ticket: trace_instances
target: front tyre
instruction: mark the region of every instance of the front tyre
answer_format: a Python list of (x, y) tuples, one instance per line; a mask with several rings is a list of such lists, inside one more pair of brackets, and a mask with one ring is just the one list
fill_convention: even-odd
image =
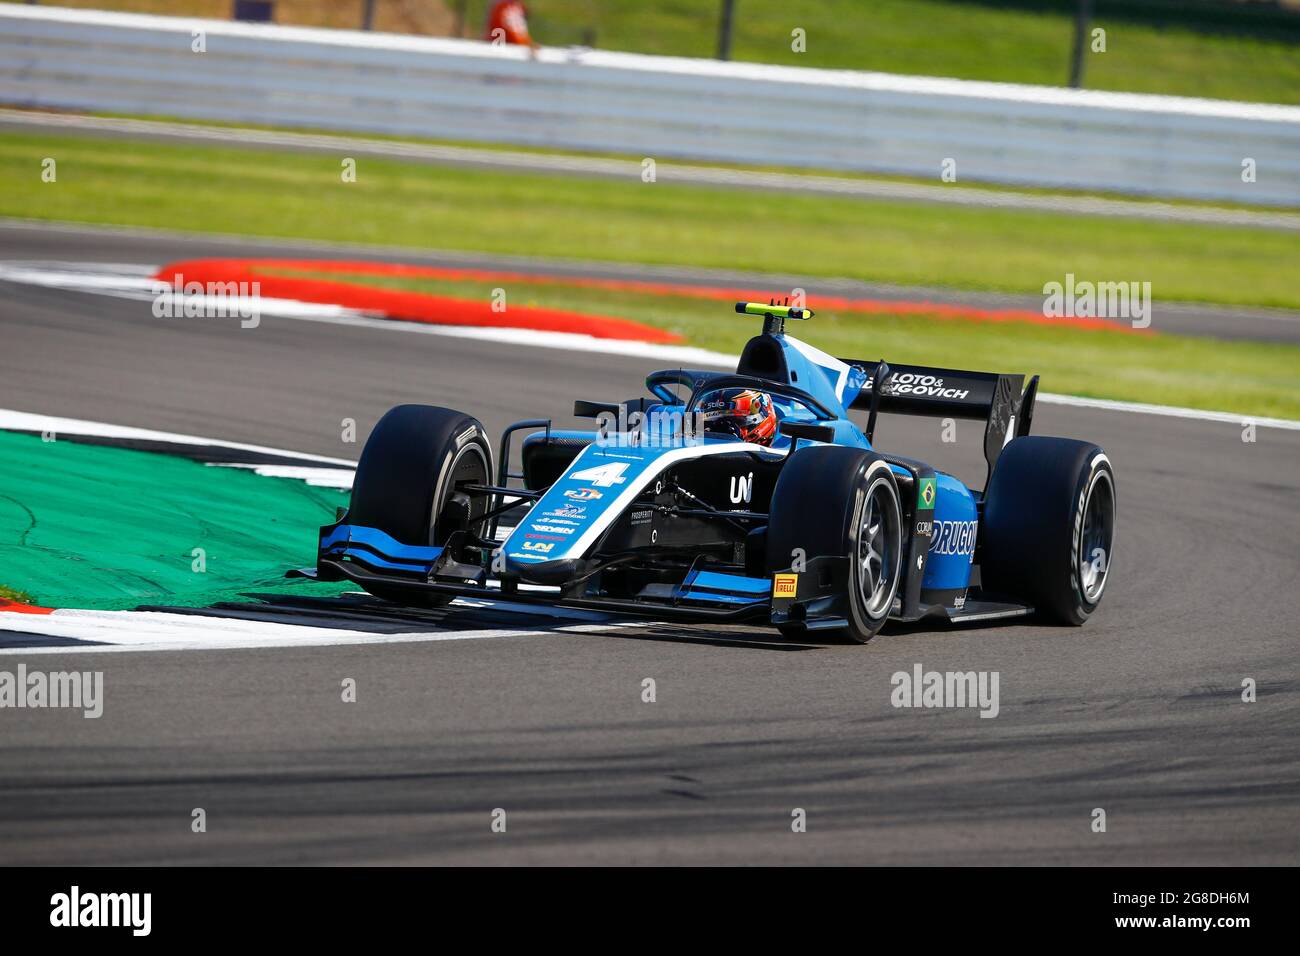
[(1111, 574), (1116, 522), (1116, 495), (1113, 468), (1101, 448), (1091, 443), (1061, 438), (1026, 435), (1007, 444), (997, 462), (985, 498), (981, 552), (981, 585), (984, 590), (1014, 597), (1032, 605), (1047, 618), (1065, 624), (1082, 625), (1098, 607)]
[[(471, 496), (460, 490), (466, 484), (491, 484), (492, 458), (488, 435), (477, 420), (461, 412), (436, 406), (402, 405), (393, 408), (380, 419), (367, 440), (357, 468), (347, 521), (353, 524), (379, 529), (401, 543), (412, 545), (443, 545), (453, 531), (464, 530), (481, 536), (484, 523), (479, 517), (488, 509), (488, 496)], [(448, 603), (452, 597), (378, 585), (368, 589), (377, 596), (410, 604), (439, 605)]]
[[(825, 633), (851, 643), (865, 643), (880, 630), (891, 612), (903, 572), (902, 514), (897, 482), (888, 463), (871, 452), (842, 446), (818, 445), (798, 449), (782, 469), (773, 496), (767, 536), (769, 570), (778, 571), (790, 567), (796, 550), (810, 559), (820, 556), (848, 557), (849, 563), (846, 627)], [(794, 637), (797, 627), (782, 626), (782, 633)]]
[(877, 462), (867, 477), (869, 483), (859, 502), (859, 512), (854, 523), (857, 529), (852, 539), (856, 554), (853, 569), (853, 581), (858, 593), (854, 606), (859, 609), (870, 630), (869, 636), (879, 630), (891, 611), (899, 583), (902, 551), (901, 534), (902, 522), (898, 488), (892, 470), (883, 462)]

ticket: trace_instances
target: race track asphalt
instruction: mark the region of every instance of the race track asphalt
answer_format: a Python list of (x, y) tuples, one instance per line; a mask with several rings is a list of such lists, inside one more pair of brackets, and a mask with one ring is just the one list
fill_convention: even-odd
[[(1034, 432), (1094, 439), (1108, 451), (1117, 472), (1121, 528), (1104, 606), (1085, 628), (892, 626), (865, 647), (778, 643), (765, 630), (651, 625), (555, 635), (540, 616), (465, 608), (404, 614), (357, 602), (274, 610), (319, 624), (453, 630), (537, 626), (530, 636), (328, 648), (47, 655), (26, 662), (46, 670), (102, 668), (107, 705), (98, 721), (70, 711), (0, 710), (0, 863), (377, 863), (1294, 864), (1300, 856), (1300, 690), (1294, 604), (1300, 578), (1300, 432), (1262, 428), (1246, 443), (1239, 425), (1041, 404)], [(629, 398), (653, 362), (268, 317), (254, 330), (231, 320), (156, 320), (146, 303), (0, 282), (0, 406), (354, 458), (360, 447), (340, 443), (340, 420), (354, 417), (362, 437), (387, 407), (407, 400), (464, 407), (495, 432), (513, 418), (566, 415), (574, 398)], [(101, 234), (0, 232), (0, 259), (143, 262), (201, 254), (201, 243), (112, 241)], [(970, 709), (894, 709), (890, 676), (920, 663), (926, 670), (998, 671), (1001, 713), (989, 720)], [(962, 423), (956, 444), (942, 443), (938, 423), (890, 418), (878, 430), (881, 445), (979, 480), (979, 428)], [(357, 703), (340, 701), (342, 679), (357, 680)], [(191, 832), (191, 811), (206, 810), (207, 833)], [(1258, 683), (1257, 703), (1240, 700), (1245, 678)], [(657, 701), (642, 703), (642, 679), (656, 680)], [(806, 810), (807, 833), (791, 832), (794, 809)], [(1094, 808), (1106, 810), (1107, 832), (1092, 832)], [(495, 808), (506, 810), (506, 833), (490, 829)]]

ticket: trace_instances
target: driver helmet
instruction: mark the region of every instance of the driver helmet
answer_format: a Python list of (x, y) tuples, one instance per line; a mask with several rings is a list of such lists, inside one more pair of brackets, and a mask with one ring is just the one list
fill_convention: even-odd
[(704, 394), (696, 406), (702, 415), (704, 431), (709, 434), (732, 436), (742, 441), (770, 447), (776, 435), (778, 419), (771, 396), (765, 392), (749, 388), (734, 387), (720, 389)]

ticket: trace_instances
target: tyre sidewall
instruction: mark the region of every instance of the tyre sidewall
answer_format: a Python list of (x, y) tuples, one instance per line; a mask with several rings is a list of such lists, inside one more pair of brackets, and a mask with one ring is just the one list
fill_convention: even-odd
[[(1067, 624), (1081, 625), (1096, 609), (1104, 592), (1089, 602), (1082, 588), (1080, 545), (1089, 491), (1103, 470), (1115, 494), (1114, 472), (1102, 449), (1092, 443), (1060, 438), (1029, 436), (1015, 439), (1002, 452), (986, 495), (981, 542), (981, 583), (985, 590), (1030, 604), (1045, 617)], [(1114, 547), (1113, 537), (1105, 559), (1109, 569)]]
[(1114, 527), (1108, 549), (1102, 555), (1107, 571), (1102, 591), (1097, 594), (1095, 600), (1090, 600), (1084, 589), (1082, 579), (1082, 562), (1089, 559), (1081, 554), (1082, 535), (1089, 501), (1099, 482), (1109, 481), (1112, 497), (1114, 493), (1114, 476), (1109, 461), (1099, 448), (1095, 455), (1089, 459), (1088, 467), (1081, 471), (1075, 494), (1075, 503), (1071, 528), (1071, 559), (1069, 579), (1069, 599), (1072, 605), (1070, 616), (1072, 623), (1082, 624), (1098, 607), (1109, 579), (1109, 568), (1113, 565), (1114, 551)]
[[(858, 481), (852, 512), (848, 526), (847, 542), (851, 558), (849, 607), (851, 616), (850, 627), (854, 640), (864, 642), (880, 630), (892, 611), (893, 601), (898, 591), (902, 569), (902, 511), (897, 482), (888, 463), (880, 458), (866, 460)], [(894, 558), (891, 570), (891, 591), (882, 613), (875, 617), (871, 616), (865, 602), (862, 598), (860, 584), (861, 564), (857, 557), (863, 514), (869, 495), (878, 481), (886, 483), (892, 496), (895, 526), (899, 537), (894, 543)]]
[[(859, 596), (857, 558), (857, 537), (868, 490), (877, 476), (887, 472), (899, 513), (901, 540), (901, 499), (889, 464), (870, 451), (842, 446), (816, 445), (799, 448), (783, 467), (774, 492), (767, 538), (767, 565), (770, 573), (792, 567), (794, 549), (801, 549), (808, 559), (823, 556), (847, 557), (850, 562), (847, 625), (841, 632), (817, 631), (818, 635), (834, 636), (853, 643), (864, 643), (878, 631), (888, 617), (889, 611), (876, 620), (868, 616)], [(893, 570), (896, 594), (902, 569), (901, 552)]]
[(348, 520), (353, 523), (379, 529), (403, 544), (426, 545), (433, 543), (436, 515), (446, 501), (451, 479), (451, 468), (459, 453), (472, 443), (482, 456), (489, 482), (492, 477), (492, 454), (487, 434), (479, 421), (459, 411), (433, 406), (405, 405), (392, 408), (376, 425), (366, 443), (358, 465)]
[[(446, 506), (454, 477), (455, 468), (462, 460), (464, 456), (477, 454), (481, 459), (488, 483), (492, 482), (492, 461), (489, 447), (481, 425), (470, 419), (477, 432), (461, 445), (453, 444), (447, 448), (438, 467), (436, 486), (431, 496), (427, 524), (428, 544), (439, 545), (444, 543), (448, 532), (444, 529), (440, 530), (437, 525), (437, 519)], [(469, 428), (457, 433), (458, 437), (468, 432)], [(487, 499), (482, 497), (481, 501), (486, 506)]]

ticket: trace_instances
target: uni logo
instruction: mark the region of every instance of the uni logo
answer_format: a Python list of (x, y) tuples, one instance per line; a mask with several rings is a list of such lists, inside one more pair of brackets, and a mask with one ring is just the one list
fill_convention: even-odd
[(730, 483), (730, 500), (734, 505), (743, 502), (748, 503), (752, 500), (753, 484), (753, 472), (745, 476), (732, 476)]
[(780, 598), (785, 597), (792, 598), (796, 596), (798, 573), (779, 573), (774, 576), (773, 587), (773, 597)]

